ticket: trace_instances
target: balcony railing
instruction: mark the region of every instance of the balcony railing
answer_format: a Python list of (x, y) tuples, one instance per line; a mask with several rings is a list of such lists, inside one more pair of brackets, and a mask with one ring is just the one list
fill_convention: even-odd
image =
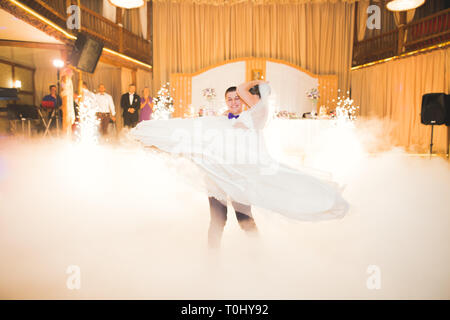
[[(132, 33), (121, 26), (113, 22), (94, 11), (80, 5), (81, 13), (81, 31), (85, 32), (104, 43), (105, 47), (122, 53), (151, 65), (152, 61), (151, 41), (145, 39)], [(67, 15), (66, 11), (71, 2), (70, 0), (19, 0), (21, 2), (34, 10), (61, 27), (66, 28)]]
[(446, 9), (419, 20), (400, 26), (396, 29), (371, 38), (355, 42), (353, 50), (353, 66), (360, 65), (378, 60), (387, 58), (425, 48), (450, 41), (450, 9)]

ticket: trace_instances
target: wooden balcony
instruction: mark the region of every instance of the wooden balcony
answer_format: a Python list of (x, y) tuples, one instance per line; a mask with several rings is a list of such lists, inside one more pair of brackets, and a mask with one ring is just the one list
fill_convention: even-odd
[[(151, 41), (138, 36), (127, 30), (118, 24), (83, 6), (80, 6), (81, 12), (81, 31), (86, 33), (104, 43), (105, 47), (129, 56), (148, 64), (152, 65), (152, 46)], [(68, 6), (72, 3), (71, 0), (18, 0), (22, 3), (56, 24), (62, 28), (67, 29), (66, 23), (67, 19), (67, 15), (66, 11)], [(76, 33), (71, 30), (66, 30), (69, 32)]]
[(352, 66), (356, 66), (375, 61), (395, 56), (440, 44), (450, 41), (450, 9), (446, 9), (419, 20), (399, 26), (397, 29), (382, 34), (359, 42), (354, 42)]

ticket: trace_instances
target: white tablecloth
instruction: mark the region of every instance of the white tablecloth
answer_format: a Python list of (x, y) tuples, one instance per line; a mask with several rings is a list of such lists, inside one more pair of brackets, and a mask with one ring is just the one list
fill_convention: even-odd
[(266, 139), (269, 149), (281, 149), (284, 151), (288, 151), (305, 152), (320, 143), (323, 136), (326, 131), (331, 130), (335, 127), (335, 120), (291, 119), (275, 119), (271, 121), (266, 129)]

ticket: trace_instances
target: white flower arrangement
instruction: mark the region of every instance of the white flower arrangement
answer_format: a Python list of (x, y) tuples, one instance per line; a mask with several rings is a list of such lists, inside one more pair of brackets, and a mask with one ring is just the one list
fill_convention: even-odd
[(216, 96), (216, 92), (214, 88), (206, 88), (202, 90), (202, 93), (204, 97), (208, 100), (211, 100), (215, 98)]
[(306, 95), (308, 99), (314, 100), (318, 100), (320, 98), (320, 94), (317, 88), (311, 88), (310, 90), (306, 92)]

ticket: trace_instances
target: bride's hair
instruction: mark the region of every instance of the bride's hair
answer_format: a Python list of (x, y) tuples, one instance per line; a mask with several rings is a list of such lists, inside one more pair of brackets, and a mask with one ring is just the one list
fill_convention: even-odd
[(257, 95), (260, 99), (261, 97), (260, 91), (259, 89), (259, 85), (255, 85), (255, 86), (249, 89), (249, 92), (253, 95)]

